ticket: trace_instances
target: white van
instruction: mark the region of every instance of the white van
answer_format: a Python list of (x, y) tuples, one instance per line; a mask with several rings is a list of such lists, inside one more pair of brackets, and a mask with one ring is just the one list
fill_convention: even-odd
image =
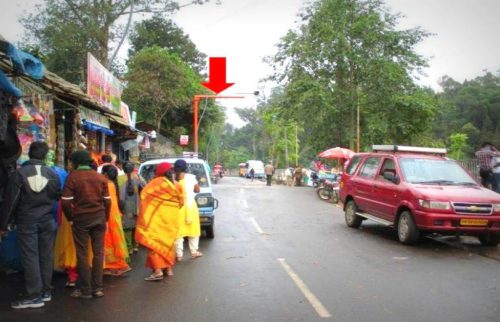
[(249, 160), (245, 163), (247, 164), (247, 168), (246, 177), (249, 178), (250, 178), (250, 170), (253, 169), (254, 169), (254, 177), (257, 178), (265, 178), (264, 168), (264, 164), (262, 161), (258, 160)]

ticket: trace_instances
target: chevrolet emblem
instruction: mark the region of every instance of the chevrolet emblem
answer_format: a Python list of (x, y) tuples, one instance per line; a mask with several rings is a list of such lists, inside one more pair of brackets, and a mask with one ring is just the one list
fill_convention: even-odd
[(481, 210), (481, 208), (473, 205), (474, 206), (471, 206), (467, 207), (467, 210), (471, 212), (477, 212)]

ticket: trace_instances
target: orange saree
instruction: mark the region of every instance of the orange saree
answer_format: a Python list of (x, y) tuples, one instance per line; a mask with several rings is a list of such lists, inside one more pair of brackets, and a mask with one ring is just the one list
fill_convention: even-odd
[(111, 181), (108, 181), (108, 187), (111, 198), (111, 205), (110, 216), (108, 220), (108, 226), (105, 234), (104, 241), (105, 269), (125, 269), (129, 267), (127, 263), (129, 256), (125, 237), (122, 226), (122, 215), (119, 207), (115, 184)]
[(179, 208), (183, 203), (183, 198), (182, 189), (176, 184), (174, 184), (164, 177), (159, 177), (154, 179), (144, 187), (141, 193), (141, 206), (137, 221), (135, 237), (137, 242), (148, 249), (148, 253), (145, 266), (154, 269), (171, 268), (175, 263), (175, 251), (174, 247), (179, 226), (178, 222), (179, 212)]

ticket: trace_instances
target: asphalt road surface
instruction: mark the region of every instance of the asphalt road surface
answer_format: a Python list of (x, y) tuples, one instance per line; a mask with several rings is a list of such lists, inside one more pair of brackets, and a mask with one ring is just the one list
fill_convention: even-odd
[(14, 311), (9, 308), (9, 303), (23, 291), (22, 275), (17, 274), (0, 276), (0, 322), (17, 321), (292, 321), (472, 321), (500, 321), (500, 258), (498, 249), (480, 247), (474, 239), (459, 240), (436, 237), (426, 240), (415, 246), (405, 246), (399, 243), (393, 230), (374, 223), (364, 222), (361, 229), (352, 229), (345, 226), (342, 209), (319, 199), (312, 188), (304, 187), (267, 186), (262, 182), (226, 177), (213, 187), (220, 206), (216, 215), (216, 235), (213, 240), (202, 238), (199, 249), (205, 254), (202, 258), (190, 260), (186, 251), (185, 260), (175, 267), (175, 276), (159, 282), (147, 282), (142, 279), (150, 273), (144, 266), (145, 250), (134, 256), (132, 264), (133, 270), (125, 277), (105, 277), (105, 295), (102, 299), (78, 300), (69, 298), (70, 290), (64, 288), (65, 276), (56, 274), (54, 279), (55, 293), (51, 302), (41, 309)]

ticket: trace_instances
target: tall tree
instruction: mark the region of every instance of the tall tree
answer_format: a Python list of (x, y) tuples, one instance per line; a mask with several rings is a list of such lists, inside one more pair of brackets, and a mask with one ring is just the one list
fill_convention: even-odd
[[(44, 62), (49, 69), (59, 74), (68, 80), (79, 84), (85, 80), (86, 52), (91, 52), (105, 67), (112, 67), (110, 51), (113, 45), (119, 48), (128, 32), (133, 15), (140, 13), (170, 13), (186, 5), (206, 3), (210, 0), (196, 0), (181, 4), (174, 0), (104, 0), (100, 1), (78, 0), (45, 0), (44, 5), (37, 6), (35, 12), (27, 15), (20, 20), (25, 28), (24, 43), (32, 47), (40, 48), (45, 53), (47, 58)], [(128, 16), (128, 22), (125, 26), (119, 25), (118, 20), (123, 16)]]
[(429, 34), (420, 29), (396, 30), (399, 16), (390, 14), (379, 0), (316, 0), (301, 15), (303, 23), (283, 37), (278, 47), (278, 53), (270, 60), (276, 70), (271, 78), (284, 84), (288, 113), (305, 126), (309, 145), (318, 149), (334, 145), (356, 147), (358, 122), (357, 111), (360, 111), (361, 144), (366, 146), (373, 142), (408, 143), (415, 139), (425, 130), (432, 119), (436, 103), (431, 99), (433, 94), (416, 86), (412, 76), (426, 65), (426, 60), (414, 51), (414, 47)]
[(188, 35), (184, 33), (182, 29), (177, 26), (171, 19), (165, 18), (160, 15), (154, 15), (151, 19), (145, 20), (135, 24), (130, 36), (130, 41), (131, 47), (129, 50), (129, 57), (132, 57), (137, 52), (146, 47), (150, 47), (156, 45), (180, 56), (182, 60), (188, 64), (200, 74), (205, 69), (206, 63), (206, 55), (198, 51), (195, 44), (191, 40)]
[[(140, 117), (153, 123), (159, 133), (162, 127), (167, 125), (166, 118), (168, 114), (176, 110), (188, 110), (194, 94), (197, 90), (201, 90), (200, 79), (194, 71), (175, 54), (170, 53), (159, 47), (155, 47), (145, 48), (136, 54), (129, 63), (129, 70), (126, 76), (128, 84), (123, 94), (124, 98), (128, 103), (136, 108)], [(170, 124), (169, 128), (173, 128), (174, 124)]]

